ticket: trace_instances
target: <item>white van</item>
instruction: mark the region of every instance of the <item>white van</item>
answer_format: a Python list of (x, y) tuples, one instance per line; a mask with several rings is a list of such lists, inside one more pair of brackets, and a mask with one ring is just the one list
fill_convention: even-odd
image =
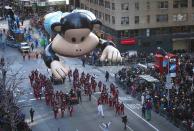
[(26, 42), (21, 42), (20, 45), (20, 51), (23, 53), (28, 53), (30, 50), (30, 45)]

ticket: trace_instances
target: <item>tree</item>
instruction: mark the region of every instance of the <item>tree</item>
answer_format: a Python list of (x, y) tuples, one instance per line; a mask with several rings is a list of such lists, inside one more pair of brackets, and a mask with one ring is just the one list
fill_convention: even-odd
[(23, 92), (21, 89), (22, 87), (21, 88), (22, 81), (26, 78), (21, 73), (21, 69), (20, 69), (17, 71), (13, 72), (7, 65), (9, 65), (9, 63), (1, 62), (0, 65), (0, 110), (2, 114), (0, 114), (3, 117), (7, 124), (9, 124), (11, 128), (11, 131), (16, 131), (17, 127), (17, 126), (20, 122), (24, 121), (24, 119), (21, 114), (21, 109), (18, 103), (19, 98), (22, 96)]

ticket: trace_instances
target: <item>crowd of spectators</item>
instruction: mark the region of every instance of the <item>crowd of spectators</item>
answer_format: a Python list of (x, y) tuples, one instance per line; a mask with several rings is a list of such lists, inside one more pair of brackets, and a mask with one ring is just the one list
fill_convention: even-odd
[[(179, 59), (179, 68), (176, 74), (176, 77), (172, 78), (172, 89), (170, 89), (168, 98), (168, 91), (165, 87), (166, 78), (166, 74), (162, 75), (158, 73), (153, 69), (155, 68), (147, 68), (134, 67), (124, 68), (119, 71), (116, 76), (117, 80), (121, 83), (126, 87), (128, 92), (132, 95), (135, 96), (141, 100), (143, 99), (142, 104), (147, 100), (151, 100), (153, 108), (153, 111), (162, 115), (166, 117), (171, 121), (175, 123), (176, 126), (182, 125), (185, 129), (190, 130), (194, 130), (194, 69), (193, 71), (194, 65), (194, 58), (192, 58), (192, 55), (178, 53), (177, 55)], [(146, 82), (147, 83), (136, 82), (140, 79), (139, 78), (138, 76), (144, 74), (150, 75), (159, 80), (161, 86), (157, 87), (158, 85), (152, 83)]]

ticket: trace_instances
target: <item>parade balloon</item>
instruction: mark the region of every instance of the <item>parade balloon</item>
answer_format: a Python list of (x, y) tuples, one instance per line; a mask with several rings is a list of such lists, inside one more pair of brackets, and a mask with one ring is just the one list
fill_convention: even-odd
[(63, 56), (70, 57), (78, 57), (89, 53), (98, 46), (102, 49), (102, 54), (100, 60), (103, 61), (107, 60), (116, 61), (118, 62), (121, 61), (121, 56), (119, 50), (115, 48), (115, 44), (111, 41), (100, 39), (92, 32), (95, 25), (99, 25), (103, 24), (97, 19), (93, 13), (87, 10), (80, 10), (76, 9), (71, 12), (64, 13), (60, 12), (56, 12), (48, 14), (44, 17), (44, 26), (45, 30), (49, 33), (52, 38), (52, 42), (46, 47), (44, 52), (43, 55), (43, 59), (48, 68), (51, 68), (51, 70), (55, 77), (59, 79), (63, 79), (68, 73), (69, 69), (62, 64), (60, 63), (59, 58), (56, 54)]

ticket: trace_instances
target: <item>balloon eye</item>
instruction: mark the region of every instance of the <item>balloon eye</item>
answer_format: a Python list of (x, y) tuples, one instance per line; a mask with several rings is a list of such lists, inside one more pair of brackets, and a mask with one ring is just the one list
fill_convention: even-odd
[(76, 38), (73, 37), (72, 40), (73, 43), (76, 42)]
[(82, 37), (81, 40), (81, 42), (83, 42), (85, 38), (86, 37)]

